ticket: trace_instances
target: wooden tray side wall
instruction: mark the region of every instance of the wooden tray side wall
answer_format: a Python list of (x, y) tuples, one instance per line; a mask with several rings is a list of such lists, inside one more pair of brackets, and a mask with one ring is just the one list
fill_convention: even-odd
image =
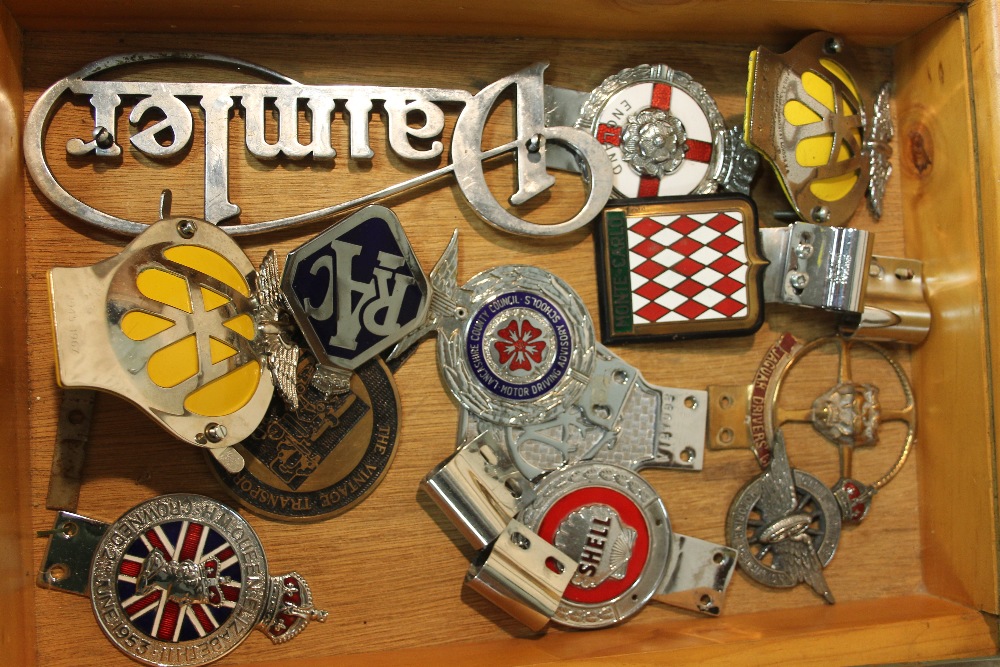
[[(1000, 350), (997, 346), (1000, 333), (1000, 134), (997, 130), (997, 115), (1000, 108), (1000, 7), (994, 2), (977, 0), (969, 6), (970, 43), (969, 47), (971, 66), (975, 77), (973, 94), (977, 141), (978, 177), (982, 223), (983, 279), (987, 317), (987, 347), (992, 392), (990, 401), (993, 450), (991, 458), (995, 486), (997, 482), (998, 453), (995, 438), (1000, 431), (1000, 395), (996, 392), (1000, 378)], [(994, 526), (994, 546), (998, 529)]]
[(27, 417), (29, 406), (27, 361), (24, 346), (26, 338), (25, 245), (21, 135), (23, 104), (21, 31), (6, 8), (0, 5), (0, 221), (0, 323), (0, 365), (6, 386), (3, 399), (0, 403), (0, 439), (5, 445), (4, 461), (0, 468), (0, 609), (24, 611), (8, 613), (0, 628), (0, 662), (8, 660), (10, 665), (29, 665), (34, 663), (35, 631), (33, 608), (34, 587), (31, 558), (31, 523), (29, 465)]
[(907, 253), (923, 260), (934, 320), (929, 338), (914, 354), (914, 385), (918, 387), (919, 437), (917, 448), (920, 477), (925, 582), (930, 591), (997, 614), (995, 469), (986, 329), (981, 272), (981, 228), (969, 62), (967, 15), (963, 12), (944, 19), (903, 43), (895, 52), (898, 138), (902, 153), (894, 160), (902, 179)]

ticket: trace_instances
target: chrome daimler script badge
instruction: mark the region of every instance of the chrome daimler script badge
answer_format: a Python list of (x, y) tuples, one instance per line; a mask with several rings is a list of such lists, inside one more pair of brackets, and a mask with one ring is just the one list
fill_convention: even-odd
[[(372, 112), (383, 114), (389, 151), (411, 164), (441, 160), (444, 150), (445, 107), (461, 107), (452, 132), (449, 164), (348, 202), (319, 202), (319, 208), (280, 218), (225, 226), (232, 235), (260, 233), (326, 219), (453, 174), (458, 188), (474, 211), (488, 223), (511, 233), (542, 236), (565, 234), (589, 223), (612, 194), (611, 165), (597, 141), (589, 133), (570, 126), (547, 125), (543, 74), (548, 64), (538, 63), (501, 78), (475, 93), (462, 89), (368, 86), (351, 84), (309, 85), (255, 64), (225, 56), (193, 52), (127, 53), (98, 60), (52, 85), (39, 98), (28, 117), (24, 135), (24, 151), (29, 174), (42, 192), (59, 208), (103, 230), (138, 235), (146, 225), (127, 220), (77, 199), (59, 183), (50, 165), (56, 156), (46, 153), (46, 135), (54, 116), (87, 109), (79, 121), (93, 127), (81, 137), (75, 136), (66, 143), (63, 159), (100, 165), (95, 177), (141, 155), (137, 169), (166, 160), (185, 160), (195, 136), (204, 136), (204, 219), (215, 224), (235, 219), (242, 213), (229, 188), (231, 122), (239, 114), (246, 155), (266, 165), (280, 159), (305, 160), (325, 166), (317, 171), (315, 193), (338, 190), (322, 180), (342, 150), (347, 161), (367, 161), (375, 156), (369, 134)], [(546, 145), (557, 145), (572, 153), (585, 169), (586, 199), (573, 215), (558, 224), (540, 224), (524, 219), (497, 200), (486, 181), (483, 162), (513, 152), (518, 189), (509, 201), (515, 208), (529, 203), (556, 183), (546, 166)], [(209, 65), (238, 72), (240, 81), (114, 80), (121, 66), (139, 68), (146, 74), (165, 71), (175, 75), (179, 64)], [(501, 146), (483, 147), (483, 132), (493, 109), (513, 89), (515, 137)], [(349, 123), (349, 146), (331, 146), (331, 127), (335, 121)], [(265, 130), (272, 108), (276, 115), (277, 137)], [(310, 109), (305, 126), (300, 121), (299, 108)], [(83, 104), (65, 104), (71, 98)]]
[(665, 340), (722, 335), (753, 334), (763, 323), (763, 284), (766, 261), (759, 252), (756, 209), (751, 199), (731, 195), (722, 197), (688, 197), (651, 201), (640, 200), (612, 202), (597, 221), (598, 279), (602, 343), (644, 340)]
[(273, 400), (266, 416), (256, 430), (235, 448), (246, 461), (245, 469), (233, 474), (211, 459), (213, 470), (229, 491), (244, 505), (265, 516), (288, 520), (312, 520), (328, 518), (346, 511), (367, 497), (381, 482), (395, 455), (399, 431), (399, 398), (392, 375), (380, 358), (363, 363), (352, 376), (349, 391), (327, 395), (311, 384), (317, 366), (311, 355), (303, 355), (299, 362), (298, 375), (299, 407), (292, 411), (280, 400)]
[(324, 621), (327, 613), (313, 607), (311, 591), (303, 577), (295, 572), (271, 577), (261, 543), (250, 525), (237, 512), (209, 498), (184, 493), (153, 498), (126, 512), (118, 521), (106, 527), (98, 543), (86, 543), (87, 527), (96, 521), (61, 512), (55, 527), (40, 582), (44, 585), (70, 591), (52, 574), (70, 566), (59, 560), (67, 551), (92, 549), (93, 560), (88, 583), (95, 618), (109, 640), (129, 657), (146, 664), (164, 666), (205, 664), (225, 656), (257, 628), (277, 644), (295, 638), (311, 620)]

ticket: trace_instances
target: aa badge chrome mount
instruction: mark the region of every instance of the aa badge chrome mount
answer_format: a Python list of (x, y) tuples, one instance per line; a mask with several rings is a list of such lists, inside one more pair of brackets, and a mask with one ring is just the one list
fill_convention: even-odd
[[(719, 189), (747, 194), (759, 165), (759, 156), (746, 145), (739, 127), (727, 128), (715, 102), (706, 90), (687, 74), (661, 64), (643, 65), (623, 70), (609, 77), (589, 94), (548, 86), (545, 94), (548, 125), (572, 125), (594, 135), (611, 160), (614, 195), (629, 198), (712, 193)], [(571, 154), (557, 146), (549, 150), (549, 166), (579, 172), (581, 168)]]
[(644, 340), (664, 340), (753, 333), (763, 322), (765, 303), (801, 306), (837, 313), (841, 332), (860, 338), (919, 344), (929, 332), (931, 316), (923, 286), (921, 261), (873, 255), (875, 235), (868, 231), (798, 222), (784, 227), (758, 229), (756, 207), (750, 198), (729, 195), (610, 202), (597, 222), (596, 239), (602, 342), (609, 343)]
[[(739, 492), (730, 507), (728, 529), (729, 543), (739, 551), (741, 568), (753, 579), (767, 586), (790, 587), (807, 580), (822, 597), (832, 603), (833, 597), (815, 566), (817, 561), (824, 567), (834, 555), (842, 523), (858, 525), (868, 516), (874, 496), (899, 474), (913, 447), (916, 429), (915, 398), (904, 370), (885, 350), (871, 343), (835, 337), (821, 338), (804, 344), (785, 333), (767, 353), (750, 386), (709, 387), (710, 402), (727, 408), (710, 413), (710, 448), (750, 448), (765, 472)], [(810, 424), (824, 439), (838, 448), (840, 479), (829, 490), (818, 479), (799, 469), (786, 474), (789, 463), (781, 426), (796, 422)], [(787, 407), (778, 400), (790, 371), (809, 355), (825, 347), (837, 348), (837, 375), (830, 388), (814, 399), (810, 406)], [(886, 472), (869, 484), (853, 477), (854, 448), (870, 448), (880, 443), (880, 428), (888, 422), (902, 422), (906, 428), (899, 454)], [(860, 347), (874, 353), (875, 359), (889, 365), (901, 388), (903, 405), (892, 407), (883, 404), (877, 384), (856, 381), (852, 352)], [(790, 510), (789, 481), (794, 479), (796, 505)], [(804, 545), (811, 540), (816, 561), (809, 557)]]
[(478, 274), (460, 288), (457, 281), (457, 241), (455, 237), (430, 275), (431, 302), (426, 321), (396, 347), (392, 354), (397, 354), (431, 331), (437, 331), (437, 359), (443, 382), (463, 410), (463, 423), (470, 424), (474, 435), (490, 429), (507, 448), (518, 469), (529, 479), (574, 461), (597, 459), (635, 469), (659, 467), (696, 471), (702, 469), (707, 415), (706, 392), (648, 385), (638, 370), (596, 342), (593, 323), (582, 300), (568, 284), (550, 272), (535, 267), (519, 265), (500, 266)]
[(889, 105), (890, 89), (887, 83), (881, 88), (872, 107), (868, 109), (851, 71), (857, 71), (848, 46), (840, 36), (828, 33), (816, 33), (805, 38), (785, 54), (775, 54), (761, 47), (751, 53), (744, 140), (771, 163), (788, 198), (800, 219), (835, 226), (847, 226), (862, 196), (868, 193), (870, 207), (876, 218), (880, 217), (885, 186), (890, 174), (891, 140), (893, 131)]
[(263, 421), (276, 386), (290, 411), (298, 409), (299, 349), (294, 341), (298, 331), (304, 336), (317, 363), (309, 382), (325, 396), (350, 392), (352, 372), (382, 352), (423, 321), (428, 301), (424, 275), (395, 216), (386, 208), (369, 206), (290, 253), (283, 273), (279, 273), (275, 254), (269, 251), (257, 272), (232, 238), (215, 225), (187, 218), (168, 218), (152, 225), (116, 256), (89, 268), (53, 268), (49, 275), (59, 381), (63, 387), (86, 387), (112, 392), (134, 402), (164, 428), (186, 442), (207, 448), (229, 473), (239, 473), (246, 461), (232, 446), (249, 437)]
[(721, 613), (725, 592), (735, 566), (735, 551), (724, 546), (676, 534), (671, 529), (665, 506), (656, 491), (635, 472), (612, 464), (588, 460), (553, 471), (534, 483), (519, 472), (505, 448), (488, 431), (467, 442), (426, 477), (422, 487), (479, 552), (466, 575), (466, 584), (535, 631), (543, 629), (550, 620), (568, 627), (589, 629), (618, 624), (638, 612), (650, 599), (713, 616)]
[(251, 526), (238, 513), (211, 498), (187, 494), (157, 496), (134, 507), (111, 525), (76, 514), (60, 512), (52, 530), (42, 533), (50, 538), (38, 580), (40, 586), (90, 597), (96, 621), (111, 643), (132, 659), (142, 663), (167, 667), (205, 664), (223, 657), (242, 643), (255, 628), (279, 645), (299, 635), (312, 620), (324, 622), (328, 613), (314, 607), (309, 586), (298, 572), (271, 576), (262, 546)]

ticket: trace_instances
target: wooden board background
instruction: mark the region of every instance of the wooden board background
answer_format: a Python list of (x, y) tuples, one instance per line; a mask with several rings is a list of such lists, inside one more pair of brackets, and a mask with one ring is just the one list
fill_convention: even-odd
[[(426, 342), (396, 376), (403, 403), (402, 436), (394, 466), (371, 498), (341, 518), (305, 526), (279, 523), (250, 515), (275, 571), (296, 568), (310, 579), (317, 602), (332, 611), (331, 619), (278, 650), (256, 635), (223, 663), (336, 655), (526, 636), (525, 629), (460, 585), (472, 552), (416, 485), (453, 448), (457, 411), (438, 380), (433, 345)], [(539, 59), (551, 62), (546, 82), (585, 91), (619, 68), (645, 62), (666, 62), (707, 86), (729, 122), (742, 113), (748, 44), (713, 45), (675, 43), (515, 39), (256, 37), (106, 33), (28, 33), (25, 37), (25, 113), (45, 87), (94, 59), (115, 53), (166, 48), (209, 50), (250, 60), (305, 82), (459, 87), (474, 90)], [(97, 232), (57, 211), (26, 181), (26, 203), (31, 479), (34, 530), (49, 528), (52, 518), (44, 503), (59, 392), (54, 379), (44, 276), (49, 267), (90, 265), (118, 251), (127, 241)], [(95, 517), (112, 520), (134, 504), (155, 494), (186, 491), (228, 500), (197, 449), (177, 443), (120, 398), (100, 396), (79, 510)], [(425, 268), (433, 265), (455, 227), (460, 231), (459, 275), (462, 280), (499, 263), (531, 263), (558, 273), (578, 291), (596, 317), (593, 241), (587, 230), (554, 240), (520, 240), (493, 230), (475, 217), (452, 184), (391, 202)], [(261, 164), (245, 157), (240, 119), (231, 122), (231, 195), (248, 222), (314, 208), (374, 190), (435, 165), (408, 165), (388, 153), (380, 119), (370, 125), (375, 156), (369, 167), (347, 161), (346, 125), (336, 125), (333, 142), (340, 152), (335, 168)], [(871, 516), (862, 527), (846, 530), (836, 557), (825, 572), (839, 603), (923, 594), (917, 468), (912, 461), (877, 499)], [(70, 136), (86, 137), (92, 128), (85, 108), (68, 108), (55, 119), (48, 144), (57, 178), (91, 204), (131, 219), (153, 221), (160, 189), (173, 189), (175, 214), (201, 211), (200, 127), (185, 163), (164, 170), (126, 149), (122, 169), (105, 171), (86, 162), (66, 166), (63, 147)], [(800, 310), (772, 308), (764, 328), (752, 338), (623, 347), (616, 350), (655, 384), (691, 388), (750, 380), (761, 355), (783, 330), (807, 339), (830, 332), (830, 319)], [(748, 451), (709, 452), (702, 474), (651, 471), (644, 474), (662, 493), (675, 530), (720, 542), (729, 500), (758, 471)], [(34, 596), (40, 665), (66, 659), (65, 646), (84, 647), (73, 654), (75, 664), (96, 665), (125, 660), (98, 634), (86, 600), (41, 590)], [(789, 591), (763, 590), (737, 572), (727, 602), (726, 615), (821, 605), (805, 586)], [(877, 232), (876, 253), (905, 255), (900, 184), (894, 177), (887, 194), (884, 220), (875, 224), (861, 208), (855, 224)], [(789, 431), (791, 462), (830, 483), (836, 480), (836, 452), (804, 427)], [(804, 369), (788, 387), (806, 406), (832, 382), (828, 358)], [(857, 453), (856, 475), (874, 480), (896, 457), (898, 428), (873, 450)], [(691, 625), (693, 615), (653, 604), (629, 623), (658, 632)], [(270, 246), (282, 254), (320, 230), (316, 228), (253, 238), (243, 245), (255, 264)], [(552, 220), (571, 210), (581, 195), (573, 177), (560, 176), (556, 194), (535, 214)], [(771, 211), (784, 208), (773, 175), (764, 167), (753, 192), (766, 225)], [(890, 51), (861, 50), (862, 76), (873, 84), (893, 75)], [(509, 105), (500, 109), (483, 146), (497, 145), (509, 132)], [(490, 172), (499, 199), (510, 184), (510, 166)], [(894, 391), (885, 368), (873, 368), (870, 376), (883, 386), (888, 403)], [(35, 540), (33, 563), (41, 560), (43, 540)], [(708, 634), (717, 620), (696, 619)], [(900, 349), (894, 355), (908, 366), (908, 353)], [(614, 642), (614, 631), (598, 635)]]

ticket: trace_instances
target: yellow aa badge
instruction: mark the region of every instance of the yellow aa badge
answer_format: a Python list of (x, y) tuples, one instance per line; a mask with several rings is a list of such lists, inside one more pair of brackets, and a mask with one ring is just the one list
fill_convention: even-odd
[(111, 392), (133, 402), (174, 435), (190, 443), (220, 449), (245, 439), (261, 421), (273, 394), (273, 382), (263, 353), (254, 312), (256, 272), (249, 260), (225, 232), (208, 223), (185, 219), (167, 219), (150, 226), (118, 255), (88, 268), (53, 268), (48, 275), (57, 353), (57, 377), (63, 387), (85, 387)]

